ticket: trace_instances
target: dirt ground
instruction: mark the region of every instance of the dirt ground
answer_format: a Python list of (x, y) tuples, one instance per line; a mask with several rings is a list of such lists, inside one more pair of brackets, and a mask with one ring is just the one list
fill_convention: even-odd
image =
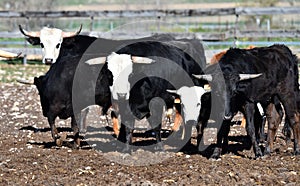
[[(86, 145), (78, 150), (69, 148), (67, 144), (61, 147), (56, 147), (52, 142), (50, 131), (46, 118), (42, 116), (38, 93), (34, 85), (6, 84), (1, 83), (0, 88), (0, 125), (0, 185), (272, 185), (300, 185), (300, 167), (299, 162), (300, 156), (293, 156), (292, 144), (286, 145), (281, 133), (278, 133), (274, 153), (270, 156), (259, 159), (254, 159), (254, 155), (245, 134), (245, 129), (238, 125), (231, 127), (229, 153), (224, 155), (218, 160), (212, 160), (207, 158), (211, 150), (202, 155), (198, 153), (193, 138), (192, 145), (186, 146), (181, 152), (152, 152), (140, 149), (136, 150), (130, 155), (113, 151), (104, 152)], [(61, 133), (69, 134), (70, 120), (57, 120), (57, 125)], [(92, 122), (93, 118), (97, 118), (97, 108), (88, 116), (88, 121)], [(112, 134), (111, 130), (103, 130), (108, 136)], [(143, 138), (134, 137), (135, 144)], [(102, 144), (106, 144), (105, 136)], [(164, 126), (166, 130), (169, 126)], [(138, 162), (142, 162), (139, 167)]]

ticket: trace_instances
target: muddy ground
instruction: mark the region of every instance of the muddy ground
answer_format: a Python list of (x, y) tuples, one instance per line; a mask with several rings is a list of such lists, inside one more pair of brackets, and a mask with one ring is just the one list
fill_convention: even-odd
[[(68, 144), (72, 142), (66, 142), (63, 147), (57, 147), (52, 142), (50, 131), (46, 118), (42, 114), (37, 91), (33, 85), (25, 85), (9, 83), (0, 83), (0, 185), (272, 185), (300, 185), (300, 166), (299, 162), (300, 156), (293, 156), (292, 144), (286, 145), (280, 131), (278, 132), (275, 145), (275, 151), (272, 155), (258, 159), (254, 159), (254, 155), (245, 134), (245, 129), (238, 125), (232, 127), (230, 135), (230, 152), (224, 155), (218, 160), (207, 159), (211, 150), (207, 150), (206, 154), (199, 154), (195, 145), (195, 139), (192, 137), (192, 145), (187, 146), (181, 152), (153, 152), (142, 150), (138, 148), (130, 155), (112, 151), (101, 151), (86, 143), (78, 150), (71, 149)], [(102, 130), (103, 134), (101, 144), (110, 145), (112, 137), (112, 132), (109, 125), (103, 124)], [(61, 133), (70, 134), (70, 120), (57, 120), (57, 125)], [(95, 108), (89, 115), (88, 122), (97, 122), (94, 118), (98, 118), (99, 109)], [(153, 138), (146, 138), (141, 133), (133, 139), (137, 145), (142, 140), (153, 141)], [(164, 132), (168, 131), (169, 126), (164, 125)], [(216, 134), (211, 130), (207, 130), (211, 135)], [(210, 140), (207, 136), (206, 140)], [(212, 148), (214, 143), (212, 140)]]

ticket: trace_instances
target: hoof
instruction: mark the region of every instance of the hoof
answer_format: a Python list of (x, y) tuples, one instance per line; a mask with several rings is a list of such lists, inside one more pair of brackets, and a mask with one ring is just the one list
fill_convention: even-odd
[(215, 148), (213, 154), (209, 157), (212, 159), (219, 159), (221, 156), (221, 148)]
[(56, 145), (59, 147), (61, 147), (63, 143), (63, 140), (60, 138), (59, 138), (55, 140)]
[(161, 142), (157, 144), (154, 148), (155, 151), (159, 151), (164, 152), (165, 151), (162, 143)]
[(262, 157), (263, 155), (262, 151), (260, 149), (256, 151), (258, 152), (255, 153), (255, 157), (256, 159)]
[(264, 155), (270, 155), (271, 153), (271, 149), (268, 147), (266, 147), (264, 151)]
[(66, 140), (67, 136), (66, 132), (65, 134), (64, 132), (61, 136), (57, 136), (55, 139), (55, 142), (58, 147), (61, 147), (62, 146), (64, 141)]
[(128, 144), (128, 146), (127, 146), (126, 144), (126, 148), (125, 146), (121, 151), (121, 153), (130, 154), (131, 154), (131, 149)]
[(72, 146), (70, 147), (73, 149), (79, 149), (80, 147), (80, 143), (78, 146), (78, 144), (74, 142)]
[(295, 150), (294, 155), (300, 155), (300, 150)]

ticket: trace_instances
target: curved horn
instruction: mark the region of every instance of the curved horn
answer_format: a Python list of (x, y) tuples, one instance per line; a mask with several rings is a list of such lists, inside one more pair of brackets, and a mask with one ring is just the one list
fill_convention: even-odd
[(22, 34), (28, 37), (40, 37), (40, 32), (29, 32), (23, 29), (21, 25), (19, 25), (19, 29)]
[(22, 79), (16, 79), (17, 82), (24, 84), (30, 85), (34, 85), (34, 82), (30, 80)]
[(177, 94), (177, 90), (173, 90), (167, 89), (166, 91), (170, 93), (172, 93)]
[(107, 59), (107, 57), (97, 57), (99, 58), (95, 58), (87, 60), (85, 63), (90, 65), (105, 64)]
[(20, 56), (22, 53), (17, 54), (9, 52), (8, 52), (1, 50), (0, 51), (0, 57), (7, 58), (16, 58), (20, 57)]
[(62, 37), (65, 38), (72, 37), (77, 35), (81, 32), (82, 28), (82, 24), (81, 24), (79, 29), (77, 30), (79, 31), (73, 32), (62, 32)]
[(150, 58), (144, 57), (135, 56), (131, 56), (132, 62), (134, 63), (149, 64), (150, 64), (155, 62), (156, 61)]
[(193, 74), (193, 76), (199, 79), (205, 80), (209, 82), (213, 81), (212, 80), (212, 75), (210, 74), (201, 75), (197, 75)]
[(240, 80), (240, 81), (245, 80), (256, 78), (262, 75), (262, 73), (258, 74), (239, 74)]

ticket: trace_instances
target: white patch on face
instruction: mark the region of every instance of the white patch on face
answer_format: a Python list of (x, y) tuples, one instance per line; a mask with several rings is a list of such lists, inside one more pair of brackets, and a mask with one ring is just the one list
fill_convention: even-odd
[(130, 55), (126, 54), (119, 54), (113, 53), (107, 57), (108, 69), (112, 72), (113, 76), (113, 84), (110, 88), (112, 95), (115, 100), (118, 100), (118, 95), (126, 95), (126, 100), (130, 99), (129, 98), (130, 85), (129, 80), (129, 76), (132, 72), (133, 66), (132, 60)]
[(198, 118), (200, 113), (201, 105), (201, 99), (202, 95), (206, 92), (203, 88), (198, 86), (189, 87), (183, 86), (185, 87), (181, 87), (177, 92), (177, 93), (180, 97), (182, 103), (183, 109), (183, 115), (184, 121), (185, 123), (190, 120), (195, 120), (196, 122)]
[(40, 32), (40, 41), (42, 46), (43, 54), (43, 63), (47, 62), (46, 61), (46, 59), (52, 60), (52, 63), (55, 63), (59, 55), (60, 50), (62, 41), (63, 41), (62, 32), (62, 30), (54, 28), (50, 28), (44, 27)]

